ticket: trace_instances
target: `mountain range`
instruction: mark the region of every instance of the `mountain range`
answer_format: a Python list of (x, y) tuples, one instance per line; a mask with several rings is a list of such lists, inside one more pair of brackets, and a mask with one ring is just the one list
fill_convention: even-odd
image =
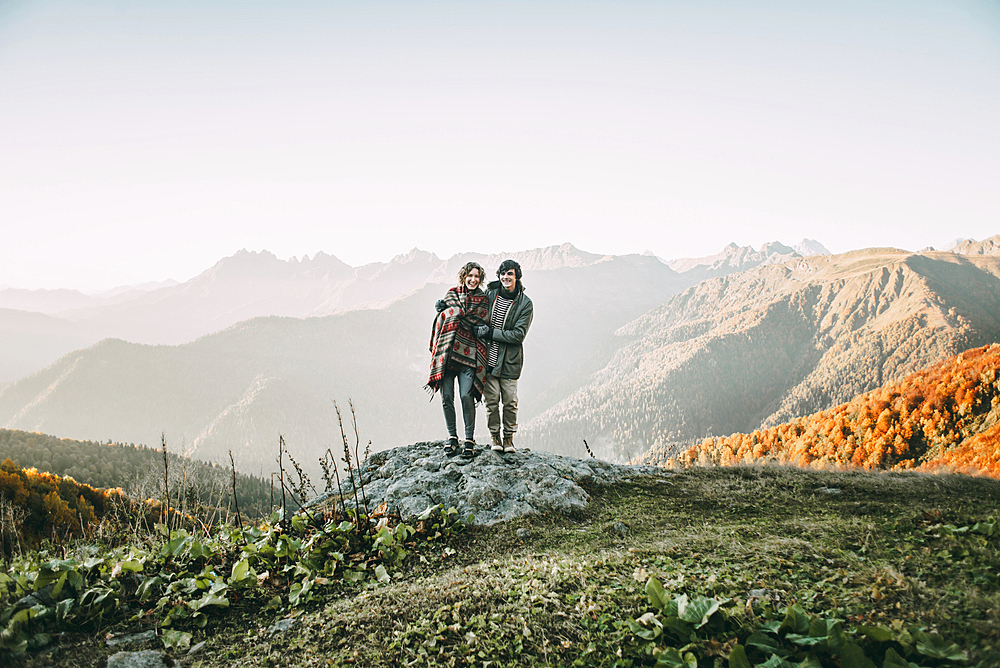
[[(380, 268), (369, 267), (354, 283), (369, 283), (390, 294), (386, 284), (406, 285), (410, 290), (383, 299), (377, 308), (353, 308), (330, 315), (306, 317), (270, 316), (246, 319), (223, 330), (180, 345), (149, 345), (110, 339), (64, 356), (54, 364), (0, 389), (0, 424), (83, 439), (155, 444), (163, 431), (176, 450), (208, 460), (224, 459), (231, 448), (247, 473), (270, 470), (279, 433), (303, 461), (312, 461), (340, 440), (332, 399), (346, 412), (348, 399), (353, 399), (363, 435), (380, 449), (412, 440), (414, 434), (439, 437), (443, 423), (437, 402), (430, 406), (421, 388), (427, 381), (429, 335), (434, 302), (444, 294), (448, 274), (470, 258), (465, 256), (434, 265), (431, 254), (416, 252)], [(662, 262), (647, 256), (594, 256), (566, 246), (511, 255), (521, 258), (527, 291), (547, 314), (534, 323), (526, 349), (534, 372), (520, 390), (525, 415), (558, 401), (606, 361), (606, 343), (614, 330), (685, 287), (685, 282)], [(232, 277), (240, 265), (226, 262), (210, 275)], [(496, 266), (498, 257), (476, 256), (485, 266)], [(245, 264), (261, 257), (238, 253), (236, 260)], [(279, 271), (286, 269), (266, 255), (262, 260)], [(442, 283), (430, 282), (436, 271)]]
[[(626, 461), (652, 446), (678, 450), (705, 436), (753, 429), (826, 408), (967, 348), (1000, 340), (1000, 258), (994, 252), (1000, 236), (968, 246), (968, 254), (872, 249), (831, 256), (813, 241), (794, 248), (775, 242), (757, 250), (729, 245), (717, 256), (668, 263), (650, 255), (605, 256), (581, 251), (569, 244), (495, 256), (463, 254), (444, 260), (418, 249), (385, 262), (351, 268), (328, 254), (283, 262), (269, 253), (239, 252), (188, 282), (151, 290), (118, 303), (78, 308), (48, 316), (43, 325), (72, 324), (62, 334), (101, 336), (101, 343), (76, 350), (0, 389), (0, 425), (82, 439), (156, 444), (162, 431), (176, 451), (209, 460), (224, 460), (232, 449), (241, 471), (254, 474), (273, 470), (279, 433), (306, 466), (329, 448), (344, 447), (332, 401), (341, 407), (351, 445), (355, 440), (347, 399), (354, 400), (361, 449), (371, 440), (375, 450), (443, 435), (440, 407), (424, 395), (432, 307), (465, 261), (476, 260), (490, 269), (509, 256), (523, 263), (526, 289), (536, 305), (536, 318), (525, 345), (526, 371), (520, 385), (520, 445), (579, 456), (585, 438), (601, 458)], [(0, 327), (25, 315), (9, 309), (0, 313)], [(484, 412), (480, 408), (479, 437), (485, 434)], [(102, 335), (121, 327), (115, 339)]]
[[(915, 254), (895, 249), (869, 249), (840, 255), (804, 257), (704, 281), (684, 291), (616, 331), (611, 360), (578, 390), (526, 424), (525, 440), (563, 454), (578, 453), (583, 438), (598, 455), (613, 460), (628, 460), (653, 446), (667, 451), (678, 450), (705, 436), (744, 432), (836, 405), (967, 348), (1000, 341), (1000, 255), (940, 253)], [(988, 250), (997, 237), (978, 246)]]
[[(0, 347), (0, 384), (17, 380), (56, 361), (60, 356), (107, 338), (118, 338), (136, 343), (179, 345), (250, 318), (262, 316), (318, 317), (360, 308), (382, 308), (428, 284), (451, 285), (460, 266), (474, 260), (491, 269), (508, 257), (518, 260), (526, 272), (582, 268), (614, 257), (585, 252), (567, 243), (557, 246), (493, 255), (465, 253), (443, 260), (431, 253), (414, 249), (391, 260), (353, 267), (326, 253), (282, 260), (269, 252), (238, 251), (185, 283), (170, 281), (116, 289), (99, 295), (89, 295), (73, 290), (46, 290), (0, 289), (0, 340), (10, 340), (12, 345)], [(760, 263), (759, 253), (750, 247), (729, 246), (719, 256), (691, 261), (691, 269), (673, 270), (683, 275), (669, 278), (671, 288), (691, 286), (705, 276), (744, 270)], [(765, 245), (783, 248), (790, 258), (796, 252), (777, 243)], [(774, 250), (767, 256), (778, 257)]]

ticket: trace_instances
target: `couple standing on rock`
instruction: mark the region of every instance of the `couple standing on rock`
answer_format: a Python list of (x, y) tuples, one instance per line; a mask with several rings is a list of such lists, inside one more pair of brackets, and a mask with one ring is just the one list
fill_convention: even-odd
[[(517, 382), (522, 370), (523, 356), (522, 344), (532, 321), (534, 305), (524, 292), (521, 267), (516, 261), (509, 259), (502, 262), (497, 272), (498, 281), (490, 282), (484, 292), (481, 286), (485, 273), (479, 263), (469, 262), (460, 269), (458, 276), (459, 285), (448, 290), (444, 298), (436, 303), (438, 313), (433, 325), (430, 343), (431, 368), (428, 386), (432, 394), (440, 388), (444, 415), (449, 437), (445, 450), (448, 455), (462, 454), (466, 459), (475, 456), (475, 403), (485, 398), (493, 451), (515, 453), (513, 438), (517, 428)], [(461, 446), (458, 438), (454, 397), (456, 379), (458, 384), (465, 429), (465, 439)]]

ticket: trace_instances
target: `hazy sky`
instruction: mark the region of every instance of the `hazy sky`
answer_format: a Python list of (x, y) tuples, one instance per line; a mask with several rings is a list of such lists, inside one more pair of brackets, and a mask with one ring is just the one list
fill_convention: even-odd
[(665, 258), (712, 254), (731, 241), (746, 244), (816, 238), (835, 252), (881, 244), (916, 250), (961, 236), (980, 239), (1000, 232), (1000, 2), (985, 1), (675, 2), (338, 2), (170, 1), (62, 2), (0, 0), (0, 286), (96, 288), (170, 278), (184, 281), (241, 248), (269, 250), (284, 258), (324, 251), (358, 266), (419, 247), (445, 257), (455, 252), (517, 250), (569, 241), (589, 252), (613, 253), (652, 251)]

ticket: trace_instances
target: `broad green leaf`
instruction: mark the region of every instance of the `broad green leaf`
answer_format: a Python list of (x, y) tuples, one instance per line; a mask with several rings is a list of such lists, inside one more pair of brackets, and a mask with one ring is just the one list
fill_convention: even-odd
[(820, 659), (815, 652), (810, 652), (804, 660), (796, 664), (796, 668), (824, 668), (822, 661)]
[(637, 636), (645, 640), (654, 640), (662, 634), (662, 626), (658, 623), (647, 626), (642, 624), (637, 621), (629, 618), (627, 621), (630, 631)]
[(78, 592), (83, 588), (84, 582), (83, 576), (77, 570), (67, 571), (67, 582), (72, 588)]
[(947, 643), (939, 634), (930, 634), (920, 631), (915, 631), (913, 635), (916, 640), (916, 647), (917, 651), (926, 656), (933, 658), (954, 661), (966, 661), (968, 657), (966, 653), (956, 644)]
[(746, 655), (745, 648), (741, 645), (737, 644), (733, 648), (728, 658), (729, 668), (751, 668), (751, 665)]
[(990, 537), (1000, 534), (1000, 523), (993, 521), (987, 521), (983, 522), (977, 522), (971, 529), (972, 532)]
[(207, 592), (197, 603), (194, 608), (196, 610), (211, 606), (225, 607), (229, 607), (229, 600), (225, 597), (217, 593)]
[(894, 636), (893, 632), (889, 629), (883, 626), (875, 626), (873, 627), (861, 625), (857, 627), (858, 634), (859, 633), (878, 642), (885, 642), (893, 640)]
[(163, 581), (160, 576), (146, 577), (137, 589), (136, 594), (140, 601), (141, 602), (148, 600), (155, 590)]
[(825, 645), (827, 640), (825, 636), (802, 635), (793, 633), (790, 633), (785, 636), (785, 640), (786, 640), (800, 646), (809, 647), (819, 644)]
[(787, 651), (783, 649), (778, 641), (760, 630), (758, 630), (749, 636), (745, 643), (745, 647), (755, 647), (761, 650), (765, 653), (787, 655)]
[(131, 560), (126, 560), (120, 563), (120, 570), (123, 572), (141, 572), (144, 567), (144, 563), (136, 559), (129, 559)]
[(386, 584), (390, 582), (391, 578), (383, 565), (380, 564), (376, 566), (375, 573), (377, 580), (381, 583)]
[(697, 596), (694, 600), (688, 603), (683, 610), (679, 610), (679, 618), (685, 621), (695, 624), (697, 629), (704, 626), (712, 615), (721, 607), (718, 600), (701, 596)]
[(667, 594), (659, 580), (654, 577), (650, 577), (645, 586), (645, 592), (649, 599), (651, 605), (659, 610), (663, 610), (667, 603)]
[(191, 633), (171, 629), (167, 629), (162, 632), (161, 638), (165, 647), (171, 649), (181, 649), (189, 647), (193, 636)]
[(76, 602), (75, 598), (67, 598), (56, 604), (56, 617), (59, 622), (63, 622), (70, 613)]
[(849, 643), (849, 642), (842, 628), (842, 624), (838, 621), (830, 626), (827, 638), (827, 647), (834, 653), (839, 653), (843, 647)]
[(850, 642), (841, 647), (838, 653), (841, 668), (877, 668), (875, 664), (869, 659), (865, 655), (863, 651), (858, 645)]
[(63, 571), (56, 580), (54, 586), (50, 595), (54, 599), (58, 599), (66, 582), (67, 578), (67, 572)]
[(357, 571), (349, 569), (345, 569), (343, 576), (345, 580), (355, 583), (360, 582), (365, 579), (365, 574), (363, 570), (359, 570)]
[(898, 654), (894, 648), (890, 648), (886, 651), (883, 664), (883, 668), (919, 668), (918, 666), (907, 661)]
[(808, 633), (810, 628), (810, 619), (803, 609), (797, 604), (788, 607), (785, 617), (779, 629), (779, 634), (783, 631), (803, 635)]
[(664, 618), (662, 622), (665, 631), (669, 631), (673, 636), (685, 643), (689, 641), (694, 631), (694, 626), (674, 616)]
[(232, 583), (236, 583), (240, 582), (246, 578), (249, 572), (249, 563), (248, 559), (243, 559), (233, 565), (229, 582)]
[(788, 662), (776, 654), (772, 654), (767, 661), (766, 661), (755, 668), (794, 668), (794, 664)]
[(31, 619), (37, 617), (40, 611), (35, 607), (31, 608), (26, 608), (18, 611), (12, 616), (10, 625), (17, 623), (21, 624), (26, 623)]
[(686, 594), (682, 594), (674, 599), (669, 600), (664, 608), (663, 612), (665, 616), (671, 616), (680, 617), (680, 611), (684, 609), (688, 604), (688, 599)]
[(697, 659), (692, 653), (688, 652), (682, 655), (677, 649), (669, 647), (657, 655), (657, 668), (697, 668)]
[(419, 521), (424, 521), (428, 519), (438, 510), (442, 508), (442, 504), (438, 504), (440, 505), (431, 506), (426, 509), (415, 518)]
[(835, 620), (820, 618), (816, 618), (811, 621), (809, 629), (808, 635), (814, 637), (827, 638), (834, 625), (839, 622)]
[(105, 561), (105, 559), (101, 557), (90, 557), (84, 561), (83, 567), (87, 570), (92, 570), (96, 566), (103, 564)]
[(282, 601), (280, 595), (278, 595), (269, 600), (267, 604), (264, 608), (264, 610), (280, 609), (282, 605)]

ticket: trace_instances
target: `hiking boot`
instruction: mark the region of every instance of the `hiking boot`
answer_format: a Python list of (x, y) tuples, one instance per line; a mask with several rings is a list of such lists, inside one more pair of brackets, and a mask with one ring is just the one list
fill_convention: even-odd
[(516, 452), (513, 442), (513, 434), (505, 434), (504, 436), (502, 445), (504, 453), (512, 453)]
[(448, 443), (446, 444), (444, 449), (447, 456), (453, 456), (458, 454), (462, 450), (459, 446), (459, 441), (457, 437), (450, 437)]
[(462, 452), (462, 457), (466, 459), (472, 459), (475, 455), (475, 441), (471, 439), (467, 439), (464, 443), (464, 448)]
[(504, 452), (504, 445), (499, 434), (497, 433), (491, 433), (492, 441), (491, 450), (497, 452)]

